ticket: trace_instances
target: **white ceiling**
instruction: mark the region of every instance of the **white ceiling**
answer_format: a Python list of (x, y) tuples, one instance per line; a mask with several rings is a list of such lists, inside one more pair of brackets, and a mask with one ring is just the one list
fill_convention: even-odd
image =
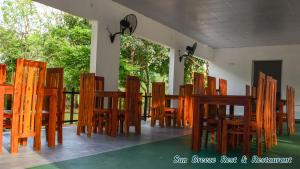
[(289, 44), (300, 44), (300, 0), (113, 0), (138, 12), (189, 36), (205, 43), (214, 48), (242, 47), (257, 46), (286, 45)]

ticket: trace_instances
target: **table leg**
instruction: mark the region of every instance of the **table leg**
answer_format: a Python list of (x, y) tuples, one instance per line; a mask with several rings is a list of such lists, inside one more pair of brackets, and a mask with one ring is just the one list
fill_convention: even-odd
[[(117, 133), (117, 125), (118, 119), (117, 121), (118, 111), (118, 96), (114, 95), (112, 99), (112, 118), (111, 131), (111, 135), (112, 137), (116, 137)], [(125, 127), (126, 129), (126, 125), (125, 123)], [(126, 133), (126, 130), (125, 131)]]
[(1, 86), (0, 89), (0, 154), (2, 154), (2, 144), (3, 128), (3, 122), (4, 110), (3, 112), (4, 108), (4, 90)]
[(49, 119), (48, 126), (49, 124), (48, 135), (48, 147), (52, 148), (55, 147), (55, 143), (56, 127), (56, 122), (57, 106), (57, 100), (56, 96), (50, 96), (50, 100), (49, 115)]
[(202, 116), (204, 109), (203, 105), (199, 105), (196, 96), (194, 99), (194, 103), (193, 120), (192, 137), (192, 150), (195, 151), (199, 151), (201, 149), (202, 135)]
[(247, 156), (251, 155), (250, 154), (250, 125), (251, 109), (251, 101), (248, 101), (244, 106), (244, 119), (245, 123), (244, 127), (243, 144), (243, 154)]
[(223, 121), (222, 134), (222, 139), (221, 143), (222, 141), (221, 146), (222, 144), (221, 149), (221, 153), (224, 155), (228, 154), (227, 153), (227, 145), (228, 147), (227, 140), (228, 142), (227, 133), (227, 127), (228, 129), (227, 121), (225, 120)]
[(230, 118), (233, 118), (234, 116), (234, 105), (230, 105)]
[(280, 101), (279, 108), (279, 114), (278, 121), (279, 125), (278, 123), (279, 130), (279, 134), (281, 137), (283, 130), (283, 106), (284, 106), (282, 101)]

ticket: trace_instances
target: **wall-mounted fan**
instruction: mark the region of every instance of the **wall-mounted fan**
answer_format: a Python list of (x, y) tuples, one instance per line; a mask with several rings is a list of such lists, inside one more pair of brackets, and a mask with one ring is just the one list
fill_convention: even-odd
[(121, 34), (126, 34), (131, 35), (135, 30), (137, 26), (137, 18), (134, 14), (130, 14), (126, 16), (120, 21), (120, 32), (117, 32), (113, 34), (110, 32), (108, 28), (107, 27), (107, 31), (108, 31), (110, 35), (109, 34), (111, 42), (113, 43), (116, 35)]
[(186, 54), (180, 56), (179, 59), (180, 63), (182, 61), (183, 57), (188, 57), (193, 56), (195, 51), (197, 47), (197, 43), (196, 42), (192, 45), (194, 46), (187, 46), (186, 49)]

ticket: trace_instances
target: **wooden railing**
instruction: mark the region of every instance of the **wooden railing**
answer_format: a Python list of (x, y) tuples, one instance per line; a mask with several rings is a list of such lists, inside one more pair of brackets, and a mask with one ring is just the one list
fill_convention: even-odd
[[(77, 122), (77, 118), (75, 117), (78, 113), (78, 111), (79, 91), (75, 91), (74, 87), (71, 91), (64, 91), (64, 93), (66, 96), (66, 103), (65, 116), (64, 123), (67, 124), (72, 124), (76, 122)], [(143, 98), (143, 109), (142, 118), (145, 122), (147, 119), (147, 118), (151, 117), (151, 98), (153, 97), (146, 95), (144, 95)], [(77, 97), (78, 97), (78, 99), (74, 99)], [(66, 114), (68, 115), (69, 113), (69, 116), (66, 116)], [(67, 118), (68, 117), (70, 118)]]
[[(79, 91), (75, 91), (75, 90), (73, 87), (71, 91), (64, 91), (65, 96), (66, 95), (65, 99), (66, 97), (66, 107), (65, 114), (70, 114), (69, 119), (68, 118), (67, 120), (65, 115), (64, 123), (74, 124), (72, 123), (77, 122), (77, 118), (75, 119), (74, 120), (75, 109), (77, 109), (77, 113), (75, 114), (78, 114), (78, 104), (79, 106), (78, 102), (74, 102), (79, 100), (77, 99), (76, 101), (75, 97), (77, 94), (79, 98)], [(69, 107), (69, 111), (67, 111), (68, 109)], [(67, 101), (70, 100), (70, 102)], [(69, 94), (69, 98), (68, 96)]]

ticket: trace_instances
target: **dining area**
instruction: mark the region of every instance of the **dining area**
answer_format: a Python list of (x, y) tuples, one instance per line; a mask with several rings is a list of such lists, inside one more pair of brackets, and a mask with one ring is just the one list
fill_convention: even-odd
[[(179, 95), (166, 94), (165, 82), (152, 82), (152, 92), (147, 96), (151, 98), (150, 118), (147, 124), (153, 128), (169, 128), (190, 130), (192, 135), (191, 150), (195, 152), (204, 151), (208, 144), (216, 145), (215, 151), (221, 154), (226, 155), (230, 149), (242, 148), (241, 154), (249, 156), (254, 154), (260, 156), (278, 144), (277, 136), (282, 135), (284, 127), (288, 135), (295, 135), (295, 90), (290, 85), (286, 87), (287, 99), (277, 98), (277, 80), (261, 72), (259, 73), (258, 86), (245, 85), (245, 95), (232, 95), (228, 94), (227, 80), (219, 78), (217, 87), (217, 78), (194, 72), (193, 77), (193, 84), (186, 84), (178, 86), (179, 90)], [(0, 106), (1, 128), (1, 138), (4, 130), (10, 130), (10, 154), (17, 154), (20, 145), (26, 147), (28, 138), (33, 138), (33, 150), (41, 151), (41, 138), (42, 127), (45, 126), (46, 141), (49, 148), (54, 148), (57, 144), (63, 144), (63, 125), (66, 100), (66, 95), (64, 91), (64, 73), (63, 68), (47, 68), (46, 63), (22, 59), (18, 59), (16, 65), (16, 73), (9, 85), (6, 80), (6, 65), (1, 64), (1, 76), (2, 82), (0, 90), (1, 102)], [(141, 123), (143, 101), (140, 89), (141, 82), (137, 76), (127, 76), (125, 91), (105, 91), (105, 78), (97, 76), (93, 73), (82, 73), (80, 76), (79, 109), (76, 135), (85, 135), (89, 138), (99, 134), (108, 137), (116, 138), (122, 136), (128, 137), (133, 133), (139, 137), (143, 132)], [(243, 112), (235, 112), (235, 106), (243, 106)], [(255, 153), (250, 151), (250, 146), (255, 143), (256, 149)], [(203, 150), (202, 141), (205, 147)]]
[(298, 20), (300, 5), (296, 0), (261, 1), (209, 0), (197, 1), (167, 0), (159, 2), (148, 0), (133, 1), (125, 0), (91, 0), (87, 1), (75, 0), (71, 1), (65, 0), (3, 0), (0, 4), (0, 169), (18, 169), (22, 168), (45, 169), (83, 169), (105, 168), (144, 169), (161, 168), (167, 169), (180, 168), (228, 168), (232, 169), (247, 168), (253, 169), (262, 168), (299, 168), (300, 164), (300, 106), (299, 102), (300, 82), (299, 75), (300, 32)]

